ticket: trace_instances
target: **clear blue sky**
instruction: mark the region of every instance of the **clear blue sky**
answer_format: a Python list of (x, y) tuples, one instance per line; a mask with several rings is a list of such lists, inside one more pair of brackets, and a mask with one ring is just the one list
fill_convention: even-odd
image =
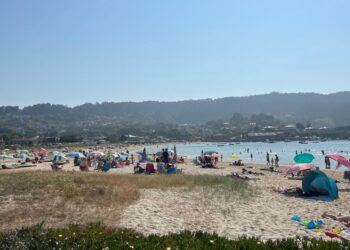
[(350, 1), (310, 0), (273, 1), (257, 0), (224, 1), (188, 0), (164, 1), (142, 0), (90, 0), (2, 0), (0, 4), (0, 105), (24, 105), (46, 102), (65, 104), (70, 106), (90, 102), (114, 101), (175, 100), (210, 98), (268, 93), (272, 91), (287, 92), (311, 92), (328, 93), (350, 89)]

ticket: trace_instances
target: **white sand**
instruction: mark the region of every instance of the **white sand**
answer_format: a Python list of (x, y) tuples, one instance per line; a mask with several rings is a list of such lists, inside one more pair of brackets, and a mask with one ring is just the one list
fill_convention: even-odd
[[(208, 197), (203, 189), (189, 192), (184, 190), (174, 189), (165, 191), (155, 190), (144, 190), (141, 198), (133, 205), (128, 207), (124, 212), (119, 226), (132, 228), (145, 234), (165, 234), (184, 230), (213, 232), (232, 239), (243, 235), (259, 237), (263, 240), (298, 236), (311, 236), (303, 226), (291, 220), (292, 215), (299, 215), (305, 220), (320, 219), (324, 212), (338, 212), (348, 215), (350, 207), (349, 192), (340, 191), (340, 198), (332, 202), (315, 201), (294, 197), (290, 197), (274, 191), (274, 187), (293, 187), (301, 185), (301, 181), (288, 180), (283, 175), (265, 172), (265, 176), (259, 176), (261, 180), (257, 181), (250, 181), (250, 184), (256, 186), (258, 192), (255, 197), (247, 200), (238, 198), (228, 200), (218, 197)], [(225, 164), (225, 169), (202, 169), (191, 165), (184, 166), (185, 174), (206, 174), (225, 175), (230, 173), (233, 169)], [(334, 226), (339, 225), (332, 220), (324, 219), (328, 226)], [(340, 190), (346, 189), (349, 184), (337, 184)], [(313, 233), (313, 237), (318, 236)]]
[[(220, 196), (207, 195), (208, 190), (204, 188), (199, 188), (189, 191), (182, 189), (171, 189), (165, 190), (153, 189), (143, 190), (141, 198), (135, 203), (124, 210), (120, 220), (116, 226), (131, 228), (145, 234), (164, 234), (186, 230), (196, 231), (215, 232), (222, 236), (233, 239), (244, 235), (259, 237), (263, 240), (298, 236), (310, 236), (306, 229), (290, 219), (294, 215), (300, 215), (304, 220), (319, 219), (324, 212), (332, 212), (336, 214), (350, 215), (350, 193), (345, 190), (350, 190), (350, 184), (338, 183), (340, 199), (330, 202), (316, 201), (293, 197), (289, 197), (275, 191), (275, 187), (284, 188), (301, 186), (301, 181), (289, 180), (280, 174), (264, 172), (265, 176), (259, 176), (260, 180), (256, 181), (249, 181), (250, 185), (256, 186), (257, 194), (250, 199), (244, 199), (234, 198), (227, 200)], [(232, 172), (233, 168), (226, 163), (219, 163), (220, 169), (203, 169), (188, 163), (177, 167), (183, 168), (185, 174), (196, 175), (226, 175)], [(52, 170), (48, 162), (33, 168), (27, 168), (12, 170), (0, 170), (5, 171)], [(132, 165), (121, 169), (113, 169), (107, 174), (132, 174), (133, 170)], [(70, 164), (63, 168), (68, 171), (79, 171), (79, 168), (75, 168)], [(340, 225), (328, 219), (324, 219), (328, 226)], [(260, 166), (255, 165), (253, 170), (258, 171)], [(341, 173), (336, 173), (338, 180)], [(238, 172), (242, 168), (236, 168)]]

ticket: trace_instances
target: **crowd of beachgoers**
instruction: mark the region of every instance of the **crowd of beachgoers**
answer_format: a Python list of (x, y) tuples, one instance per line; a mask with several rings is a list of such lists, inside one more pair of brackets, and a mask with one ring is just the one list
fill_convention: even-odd
[[(148, 152), (147, 147), (137, 146), (126, 148), (110, 146), (104, 146), (86, 149), (72, 148), (64, 148), (59, 151), (49, 150), (42, 148), (38, 150), (26, 149), (13, 151), (9, 150), (3, 150), (0, 156), (0, 161), (4, 172), (34, 170), (101, 172), (108, 174), (143, 174), (152, 176), (158, 174), (213, 175), (224, 176), (233, 180), (238, 179), (247, 182), (258, 190), (256, 196), (251, 199), (242, 201), (234, 200), (223, 201), (214, 199), (210, 202), (201, 200), (202, 192), (186, 192), (176, 189), (163, 190), (162, 192), (155, 190), (144, 190), (140, 199), (134, 204), (126, 208), (118, 226), (133, 228), (146, 234), (177, 232), (184, 230), (200, 230), (218, 233), (229, 238), (234, 238), (245, 235), (270, 239), (299, 236), (350, 240), (350, 201), (349, 196), (350, 186), (348, 182), (350, 175), (348, 171), (336, 171), (339, 166), (350, 167), (350, 161), (339, 155), (325, 155), (326, 166), (331, 159), (336, 163), (336, 168), (322, 171), (316, 166), (312, 165), (313, 155), (307, 152), (297, 152), (294, 159), (294, 166), (279, 166), (279, 160), (277, 155), (272, 156), (266, 152), (266, 165), (260, 165), (240, 160), (238, 155), (230, 154), (231, 162), (224, 161), (221, 153), (215, 150), (201, 151), (195, 159), (190, 159), (184, 156), (179, 155), (175, 146), (170, 149), (160, 147), (159, 152)], [(168, 207), (178, 208), (170, 211)], [(156, 211), (157, 217), (152, 216)]]

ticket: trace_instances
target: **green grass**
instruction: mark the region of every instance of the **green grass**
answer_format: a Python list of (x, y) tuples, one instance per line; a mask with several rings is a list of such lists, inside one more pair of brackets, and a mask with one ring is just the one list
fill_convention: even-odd
[(200, 232), (191, 232), (187, 231), (176, 234), (172, 234), (165, 236), (153, 235), (146, 237), (129, 229), (110, 229), (100, 224), (93, 224), (83, 227), (72, 225), (62, 229), (53, 229), (45, 230), (40, 225), (29, 228), (4, 233), (0, 233), (0, 243), (1, 249), (9, 249), (13, 250), (20, 249), (103, 249), (134, 249), (155, 250), (196, 249), (201, 250), (208, 249), (236, 249), (246, 250), (251, 249), (259, 250), (262, 249), (283, 249), (296, 250), (300, 249), (311, 250), (318, 250), (337, 249), (335, 250), (349, 249), (350, 246), (348, 242), (340, 242), (304, 239), (297, 238), (263, 242), (256, 238), (240, 238), (236, 240), (228, 240), (215, 234), (211, 234)]

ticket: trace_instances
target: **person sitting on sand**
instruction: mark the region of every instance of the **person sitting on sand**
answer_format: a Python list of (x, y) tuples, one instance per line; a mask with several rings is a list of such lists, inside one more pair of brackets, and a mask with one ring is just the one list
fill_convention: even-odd
[(134, 174), (141, 174), (145, 172), (145, 169), (141, 167), (140, 162), (138, 162), (134, 168)]
[(82, 158), (81, 162), (80, 163), (79, 167), (81, 171), (88, 171), (88, 166), (87, 159), (86, 158)]
[(164, 171), (164, 166), (165, 168), (164, 163), (160, 162), (160, 161), (157, 157), (158, 162), (157, 163), (157, 167), (156, 165), (157, 169), (158, 174), (159, 173), (163, 173)]
[(184, 158), (181, 156), (179, 160), (179, 163), (184, 164)]
[(234, 161), (232, 165), (235, 166), (244, 166), (244, 163), (243, 165), (242, 160), (237, 160), (239, 161)]
[(79, 166), (80, 165), (79, 158), (78, 157), (74, 157), (74, 163), (73, 161), (74, 165), (75, 166)]
[(211, 157), (205, 156), (204, 157), (204, 163), (202, 164), (202, 168), (215, 168), (215, 165), (213, 163), (213, 159)]
[(104, 163), (105, 162), (101, 159), (98, 159), (97, 169), (95, 170), (101, 170)]

